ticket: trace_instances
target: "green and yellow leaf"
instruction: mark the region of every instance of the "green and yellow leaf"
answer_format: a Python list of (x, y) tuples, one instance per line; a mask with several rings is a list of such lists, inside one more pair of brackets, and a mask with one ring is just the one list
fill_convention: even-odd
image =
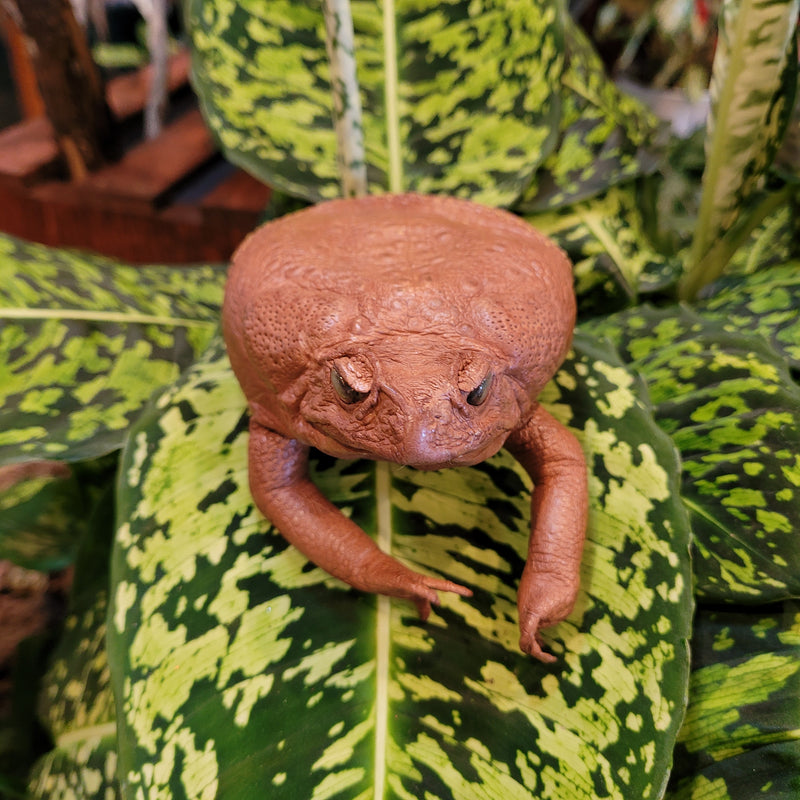
[(77, 800), (115, 800), (121, 796), (117, 776), (116, 715), (106, 643), (109, 557), (113, 530), (114, 493), (109, 490), (98, 501), (82, 538), (75, 570), (75, 582), (63, 630), (53, 653), (39, 693), (39, 717), (52, 740), (54, 746), (36, 762), (28, 782), (28, 796), (32, 800), (53, 800), (57, 798), (73, 798)]
[(304, 560), (255, 510), (247, 488), (245, 403), (219, 343), (162, 396), (133, 432), (123, 460), (109, 636), (112, 673), (119, 701), (121, 774), (127, 797), (272, 798), (475, 798), (660, 798), (685, 700), (690, 605), (687, 516), (677, 498), (678, 465), (674, 451), (635, 395), (635, 380), (603, 350), (579, 336), (576, 351), (542, 399), (581, 438), (591, 466), (591, 519), (578, 604), (568, 620), (545, 634), (559, 662), (550, 668), (519, 652), (515, 590), (527, 549), (530, 486), (524, 472), (505, 452), (475, 468), (427, 472), (317, 457), (312, 476), (323, 492), (397, 557), (416, 568), (448, 576), (475, 589), (473, 598), (444, 597), (426, 624), (419, 622), (410, 605), (353, 592)]
[(665, 290), (676, 283), (681, 271), (681, 263), (676, 259), (667, 257), (653, 247), (647, 236), (636, 186), (629, 184), (612, 188), (602, 196), (576, 203), (564, 209), (528, 216), (531, 223), (555, 240), (567, 253), (573, 263), (580, 316), (607, 313), (633, 304), (640, 295)]
[(724, 323), (678, 306), (661, 310), (644, 307), (586, 324), (595, 334), (609, 336), (617, 344), (625, 361), (642, 374), (648, 386), (658, 422), (672, 437), (683, 458), (682, 498), (691, 512), (696, 557), (694, 561), (695, 589), (705, 599), (746, 602), (767, 602), (800, 595), (800, 502), (800, 390), (787, 370), (785, 360), (760, 337), (728, 331)]
[(692, 640), (693, 668), (690, 686), (690, 705), (678, 738), (668, 800), (749, 800), (760, 797), (789, 800), (800, 795), (800, 609), (795, 601), (748, 611), (741, 609), (699, 611)]
[(658, 162), (658, 120), (639, 101), (621, 91), (607, 76), (602, 62), (593, 45), (581, 28), (569, 16), (565, 21), (565, 48), (566, 62), (561, 83), (562, 110), (558, 143), (536, 174), (536, 178), (515, 208), (525, 213), (557, 208), (601, 194), (611, 187), (653, 170)]
[(223, 291), (224, 269), (205, 267), (135, 267), (98, 256), (50, 248), (6, 236), (0, 236), (0, 465), (40, 460), (81, 461), (119, 449), (131, 422), (155, 390), (172, 382), (178, 374), (202, 350), (215, 331)]
[[(509, 205), (519, 197), (554, 146), (560, 111), (559, 81), (563, 67), (563, 36), (560, 6), (543, 0), (520, 0), (514, 3), (463, 0), (426, 6), (410, 0), (354, 0), (350, 3), (354, 30), (354, 50), (362, 111), (361, 117), (369, 192), (412, 190), (468, 196), (490, 205)], [(322, 4), (293, 1), (222, 3), (211, 0), (188, 0), (185, 17), (192, 44), (194, 83), (207, 121), (229, 158), (276, 188), (311, 201), (334, 198), (341, 191), (329, 64)]]
[(703, 176), (703, 191), (690, 259), (690, 269), (682, 288), (684, 299), (692, 299), (699, 288), (717, 278), (726, 264), (713, 256), (710, 262), (703, 261), (713, 247), (734, 225), (745, 202), (764, 175), (780, 145), (792, 109), (797, 78), (797, 50), (794, 41), (800, 0), (724, 0), (719, 17), (719, 32), (710, 86), (711, 106), (706, 135), (706, 164)]
[(792, 260), (787, 263), (744, 276), (738, 275), (723, 279), (715, 287), (714, 295), (698, 305), (704, 316), (712, 316), (724, 323), (726, 329), (744, 333), (760, 335), (767, 339), (778, 352), (786, 358), (794, 371), (800, 372), (800, 279), (800, 261)]

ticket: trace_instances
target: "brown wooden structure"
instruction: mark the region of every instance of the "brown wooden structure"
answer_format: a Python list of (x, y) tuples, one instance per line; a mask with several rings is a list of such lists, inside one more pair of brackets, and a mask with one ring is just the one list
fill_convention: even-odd
[[(133, 143), (117, 161), (89, 173), (80, 181), (70, 180), (49, 122), (44, 115), (28, 119), (0, 131), (0, 231), (54, 246), (78, 247), (140, 263), (181, 263), (226, 260), (245, 235), (255, 227), (269, 199), (269, 189), (243, 172), (225, 164), (192, 99), (187, 100), (183, 113), (175, 113), (158, 139)], [(107, 102), (122, 131), (131, 120), (139, 120), (149, 84), (149, 69), (111, 79), (106, 88)], [(170, 65), (170, 89), (174, 95), (188, 92), (189, 56), (185, 52), (173, 58)]]

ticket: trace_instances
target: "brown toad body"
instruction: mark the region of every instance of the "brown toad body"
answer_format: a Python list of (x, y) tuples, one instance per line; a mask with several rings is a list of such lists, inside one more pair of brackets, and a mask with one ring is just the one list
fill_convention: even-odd
[(565, 358), (576, 319), (571, 267), (562, 251), (526, 223), (508, 213), (451, 198), (413, 195), (389, 195), (328, 202), (268, 223), (249, 236), (234, 255), (223, 310), (223, 329), (231, 363), (251, 408), (249, 467), (251, 491), (258, 507), (299, 551), (330, 573), (358, 589), (411, 599), (424, 619), (441, 590), (469, 596), (470, 590), (451, 581), (415, 573), (387, 554), (322, 496), (307, 476), (309, 446), (339, 458), (371, 458), (426, 469), (476, 464), (506, 446), (530, 474), (534, 483), (529, 553), (518, 592), (522, 650), (546, 661), (553, 658), (541, 649), (539, 629), (564, 619), (574, 604), (587, 515), (586, 468), (577, 440), (537, 403), (537, 396)]

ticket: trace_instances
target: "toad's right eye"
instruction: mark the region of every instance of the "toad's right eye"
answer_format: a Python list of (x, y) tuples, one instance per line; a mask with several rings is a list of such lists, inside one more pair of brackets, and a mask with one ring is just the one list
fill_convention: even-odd
[(369, 392), (363, 392), (356, 389), (349, 385), (335, 367), (331, 369), (331, 383), (338, 396), (347, 404), (354, 404), (364, 399), (368, 396)]

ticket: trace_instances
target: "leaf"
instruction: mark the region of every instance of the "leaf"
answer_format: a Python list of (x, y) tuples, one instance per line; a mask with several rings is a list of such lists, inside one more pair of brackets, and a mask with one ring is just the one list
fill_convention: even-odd
[(58, 461), (34, 461), (0, 467), (0, 559), (6, 559), (24, 568), (48, 571), (64, 568), (73, 561), (78, 543), (85, 533), (88, 520), (99, 495), (114, 478), (118, 458), (112, 456), (71, 465)]
[(0, 464), (55, 459), (72, 462), (103, 455), (120, 447), (130, 423), (154, 391), (166, 385), (201, 351), (216, 328), (225, 270), (206, 267), (131, 267), (106, 258), (53, 249), (4, 236), (0, 238)]
[(664, 291), (675, 284), (681, 272), (680, 261), (664, 256), (652, 246), (645, 232), (640, 203), (634, 185), (613, 187), (603, 196), (575, 204), (565, 209), (526, 217), (533, 225), (552, 238), (565, 250), (573, 263), (580, 316), (609, 312), (633, 304), (640, 295)]
[(690, 269), (682, 287), (683, 299), (691, 299), (701, 287), (718, 277), (727, 262), (718, 258), (711, 263), (702, 262), (712, 247), (733, 225), (744, 202), (767, 170), (780, 144), (793, 106), (797, 77), (797, 51), (793, 41), (800, 4), (797, 0), (724, 0), (719, 19), (719, 32), (710, 88), (711, 107), (706, 136), (706, 165), (703, 177), (703, 192), (690, 260)]
[(592, 509), (579, 601), (570, 619), (545, 634), (560, 663), (548, 667), (519, 652), (515, 590), (527, 550), (530, 484), (514, 460), (504, 452), (474, 468), (427, 472), (318, 456), (312, 476), (323, 492), (400, 559), (472, 586), (474, 598), (446, 597), (424, 625), (408, 604), (354, 592), (307, 562), (255, 512), (247, 486), (247, 430), (244, 402), (219, 342), (162, 397), (131, 434), (122, 465), (109, 637), (113, 681), (120, 701), (120, 766), (128, 797), (166, 795), (177, 798), (323, 797), (530, 798), (660, 797), (685, 699), (686, 643), (691, 609), (686, 515), (677, 499), (678, 466), (674, 451), (633, 392), (635, 380), (604, 351), (579, 335), (576, 354), (544, 392), (543, 403), (579, 435), (590, 458)]
[(608, 189), (654, 169), (658, 160), (658, 122), (654, 115), (637, 100), (621, 91), (607, 76), (602, 62), (589, 38), (570, 17), (565, 22), (565, 46), (566, 62), (561, 83), (562, 111), (558, 144), (542, 165), (534, 181), (515, 209), (526, 213), (558, 208), (603, 193)]
[(45, 678), (44, 712), (55, 746), (35, 764), (29, 780), (29, 798), (44, 799), (71, 796), (109, 800), (120, 796), (117, 778), (116, 727), (113, 695), (111, 690), (105, 641), (107, 597), (103, 591), (94, 606), (80, 613), (74, 612), (67, 617), (66, 628), (49, 671)]
[(223, 289), (224, 269), (207, 267), (133, 267), (102, 257), (51, 248), (0, 235), (0, 551), (0, 556), (31, 568), (56, 569), (70, 563), (91, 507), (97, 458), (120, 448), (129, 426), (154, 391), (173, 381), (180, 371), (200, 352), (216, 329)]
[(767, 797), (773, 800), (797, 798), (800, 788), (800, 610), (795, 602), (755, 609), (701, 610), (696, 620), (692, 643), (693, 663), (689, 708), (678, 738), (668, 800), (689, 800), (700, 797), (718, 800), (749, 800), (756, 797)]
[(50, 800), (55, 797), (101, 798), (111, 800), (120, 796), (117, 778), (116, 717), (106, 645), (106, 625), (110, 547), (113, 536), (114, 486), (109, 486), (94, 508), (82, 538), (75, 570), (73, 591), (63, 631), (52, 655), (39, 695), (39, 715), (52, 739), (54, 747), (38, 760), (30, 774), (27, 796), (33, 800)]
[[(354, 44), (370, 193), (400, 191), (438, 192), (470, 197), (490, 205), (511, 205), (528, 185), (536, 169), (553, 149), (560, 110), (558, 84), (563, 67), (561, 6), (541, 0), (521, 0), (512, 4), (476, 3), (466, 0), (424, 7), (410, 0), (399, 0), (381, 5), (373, 0), (355, 0), (350, 3), (354, 27)], [(189, 0), (183, 17), (192, 43), (194, 84), (205, 118), (229, 159), (278, 189), (314, 202), (341, 194), (330, 76), (322, 6), (294, 1), (222, 3), (215, 0)]]
[(691, 513), (695, 552), (695, 591), (702, 598), (742, 602), (767, 602), (800, 595), (800, 505), (797, 500), (800, 475), (800, 390), (791, 379), (783, 360), (762, 338), (728, 331), (722, 323), (680, 306), (661, 310), (643, 307), (587, 324), (586, 329), (612, 338), (626, 362), (645, 377), (659, 425), (671, 435), (684, 461), (682, 496)]
[(778, 266), (745, 276), (737, 275), (723, 279), (714, 286), (715, 293), (697, 306), (705, 316), (712, 317), (723, 322), (726, 329), (763, 336), (768, 339), (774, 348), (786, 358), (795, 372), (800, 371), (800, 290), (800, 261), (793, 260)]

